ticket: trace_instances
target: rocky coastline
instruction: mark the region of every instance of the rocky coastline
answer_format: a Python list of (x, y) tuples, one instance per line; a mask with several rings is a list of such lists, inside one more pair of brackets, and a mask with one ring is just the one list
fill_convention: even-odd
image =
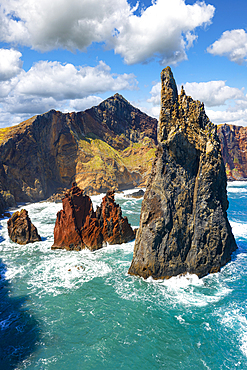
[[(136, 187), (145, 187), (151, 172), (152, 164), (157, 147), (157, 120), (143, 113), (132, 105), (119, 94), (115, 94), (97, 106), (82, 112), (64, 114), (54, 110), (31, 118), (16, 126), (0, 129), (0, 216), (10, 207), (15, 207), (17, 203), (34, 202), (43, 200), (60, 201), (67, 190), (74, 181), (90, 195), (105, 192), (109, 190), (119, 191)], [(247, 180), (247, 127), (227, 125), (219, 125), (218, 134), (221, 141), (221, 149), (226, 168), (227, 180)]]

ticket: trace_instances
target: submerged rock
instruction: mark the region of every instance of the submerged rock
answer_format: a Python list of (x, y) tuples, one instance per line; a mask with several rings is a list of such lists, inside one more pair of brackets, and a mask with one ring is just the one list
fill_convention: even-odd
[(41, 238), (37, 231), (37, 229), (32, 223), (28, 215), (28, 212), (24, 209), (21, 210), (14, 213), (7, 223), (8, 227), (8, 233), (11, 240), (16, 243), (23, 245), (34, 242), (39, 241), (41, 241)]
[(141, 189), (136, 192), (134, 192), (130, 194), (125, 195), (126, 198), (135, 198), (137, 199), (143, 197), (145, 192)]
[(140, 224), (136, 239), (132, 263), (129, 270), (129, 274), (141, 276), (145, 278), (151, 276), (156, 279), (169, 277), (189, 272), (202, 277), (209, 273), (218, 272), (231, 258), (231, 254), (237, 247), (226, 213), (228, 206), (226, 187), (227, 183), (225, 170), (220, 149), (220, 143), (216, 131), (216, 127), (210, 121), (205, 112), (203, 103), (194, 100), (185, 94), (184, 89), (178, 96), (177, 87), (170, 68), (166, 67), (161, 74), (162, 85), (161, 98), (161, 110), (157, 134), (159, 147), (153, 165), (152, 171), (142, 205)]
[(83, 191), (77, 187), (74, 182), (72, 188), (65, 194), (65, 198), (62, 200), (64, 209), (57, 213), (57, 218), (54, 230), (54, 242), (52, 249), (80, 250), (86, 248), (92, 250), (96, 250), (100, 248), (107, 242), (110, 244), (120, 244), (134, 239), (134, 233), (126, 217), (122, 217), (121, 208), (114, 201), (114, 192), (109, 191), (103, 199), (101, 206), (97, 208), (96, 213), (94, 212), (92, 202), (89, 196), (85, 195)]

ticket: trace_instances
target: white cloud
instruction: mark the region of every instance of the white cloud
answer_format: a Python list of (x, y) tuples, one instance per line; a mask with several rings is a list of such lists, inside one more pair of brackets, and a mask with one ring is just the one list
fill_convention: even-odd
[(108, 91), (117, 91), (127, 89), (137, 89), (137, 82), (133, 74), (112, 74), (110, 67), (100, 60), (99, 64), (95, 67), (86, 66), (84, 67), (76, 67), (71, 64), (62, 64), (58, 62), (54, 62), (40, 61), (33, 66), (27, 73), (23, 71), (19, 82), (16, 87), (16, 92), (17, 92), (23, 95), (32, 95), (43, 97), (52, 97), (57, 100), (83, 98), (96, 93), (102, 93)]
[[(89, 108), (93, 105), (99, 104), (102, 100), (97, 94), (108, 92), (117, 92), (123, 90), (132, 90), (137, 88), (138, 82), (133, 74), (113, 74), (110, 67), (101, 61), (95, 67), (85, 66), (80, 66), (76, 67), (71, 64), (62, 64), (59, 62), (40, 61), (32, 66), (27, 72), (22, 69), (11, 69), (19, 72), (17, 75), (9, 73), (9, 79), (5, 81), (0, 81), (0, 107), (1, 117), (0, 121), (2, 126), (6, 126), (2, 119), (9, 119), (7, 124), (16, 123), (14, 116), (16, 114), (25, 119), (27, 114), (40, 114), (51, 109), (55, 109), (63, 111), (82, 110)], [(17, 57), (22, 57), (20, 52)]]
[(81, 99), (75, 99), (70, 101), (70, 105), (69, 106), (68, 111), (83, 111), (87, 109), (93, 107), (91, 106), (96, 106), (100, 104), (103, 100), (103, 99), (97, 96), (88, 96), (88, 97)]
[(20, 59), (22, 55), (21, 53), (13, 49), (0, 49), (0, 81), (6, 81), (14, 77), (21, 72), (23, 63)]
[(1, 20), (0, 29), (0, 41), (28, 46), (34, 49), (44, 51), (60, 48), (71, 50), (77, 49), (83, 51), (94, 42), (102, 42), (122, 56), (127, 64), (146, 62), (153, 58), (158, 58), (162, 64), (168, 63), (173, 64), (186, 59), (186, 49), (192, 46), (197, 37), (194, 33), (196, 28), (210, 24), (213, 16), (215, 8), (211, 5), (206, 5), (204, 1), (189, 5), (185, 4), (185, 0), (162, 0), (152, 1), (151, 5), (137, 15), (133, 14), (136, 8), (132, 9), (126, 0), (52, 0), (41, 0), (37, 1), (29, 0), (2, 0), (0, 11)]
[(242, 110), (242, 109), (232, 112), (228, 110), (224, 111), (218, 111), (210, 110), (206, 109), (206, 112), (211, 121), (216, 124), (221, 124), (225, 123), (235, 125), (243, 126), (247, 126), (247, 109)]
[[(247, 101), (246, 97), (244, 94), (243, 89), (236, 88), (227, 86), (225, 81), (218, 80), (220, 81), (213, 81), (197, 83), (197, 82), (188, 83), (188, 82), (184, 84), (184, 88), (187, 95), (190, 95), (194, 100), (198, 100), (204, 103), (208, 107), (218, 106), (225, 105), (228, 100), (234, 100)], [(148, 101), (149, 102), (156, 106), (160, 105), (161, 83), (156, 83), (152, 88), (150, 92), (152, 96)]]
[(41, 0), (37, 1), (29, 0), (3, 0), (1, 4), (2, 20), (2, 41), (13, 42), (32, 47), (37, 50), (45, 51), (60, 48), (64, 48), (70, 50), (76, 49), (83, 50), (93, 42), (102, 42), (111, 37), (112, 32), (121, 19), (128, 17), (131, 11), (129, 5), (126, 0), (69, 0)]
[[(216, 124), (227, 123), (237, 125), (247, 126), (247, 97), (244, 93), (243, 89), (234, 88), (226, 85), (225, 81), (211, 81), (203, 83), (185, 83), (184, 87), (186, 94), (192, 96), (193, 100), (198, 100), (204, 102), (206, 112), (211, 121)], [(161, 83), (157, 83), (152, 88), (150, 92), (151, 98), (146, 101), (153, 106), (145, 108), (145, 112), (150, 115), (157, 118), (159, 117), (160, 107)], [(214, 107), (216, 109), (208, 109)]]
[(150, 93), (152, 96), (151, 98), (147, 100), (148, 102), (153, 104), (153, 106), (160, 106), (161, 98), (161, 84), (162, 83), (158, 82), (152, 88), (150, 92)]
[(210, 46), (207, 49), (208, 52), (214, 55), (225, 56), (231, 61), (235, 62), (239, 64), (242, 64), (247, 61), (247, 33), (242, 29), (236, 29), (231, 31), (226, 31), (221, 35), (220, 39), (216, 41)]
[(234, 99), (244, 99), (246, 98), (242, 90), (238, 89), (239, 88), (230, 87), (226, 85), (225, 81), (218, 80), (220, 81), (213, 81), (197, 83), (196, 82), (190, 83), (185, 83), (184, 87), (186, 94), (192, 96), (193, 100), (198, 100), (204, 103), (206, 107), (211, 107), (216, 106), (225, 105), (227, 100)]
[(184, 0), (158, 0), (144, 11), (141, 16), (131, 15), (118, 28), (119, 33), (115, 38), (114, 44), (115, 52), (120, 54), (124, 59), (127, 64), (131, 64), (145, 62), (153, 58), (158, 58), (161, 64), (174, 64), (183, 60), (187, 59), (186, 53), (186, 49), (191, 47), (197, 36), (193, 33), (197, 27), (210, 24), (213, 16), (215, 8), (211, 5), (207, 5), (203, 2), (198, 2), (193, 5), (186, 5)]

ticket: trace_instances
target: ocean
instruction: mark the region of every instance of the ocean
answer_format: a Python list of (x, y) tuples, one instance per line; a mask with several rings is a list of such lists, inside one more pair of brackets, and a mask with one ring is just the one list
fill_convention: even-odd
[[(156, 281), (151, 278), (145, 280), (127, 274), (133, 255), (134, 242), (109, 246), (95, 252), (85, 250), (78, 252), (71, 252), (63, 250), (51, 250), (56, 213), (61, 209), (61, 203), (41, 202), (24, 206), (42, 238), (41, 242), (21, 246), (10, 241), (7, 231), (7, 218), (0, 222), (0, 369), (89, 370), (116, 370), (120, 369), (147, 370), (156, 370), (247, 369), (247, 182), (230, 182), (228, 186), (229, 209), (228, 216), (239, 248), (233, 255), (232, 261), (222, 268), (220, 273), (212, 274), (200, 279), (194, 275), (189, 275)], [(142, 199), (130, 199), (123, 196), (132, 191), (116, 194), (115, 199), (133, 227), (138, 227)], [(103, 195), (91, 197), (95, 206), (99, 205)]]

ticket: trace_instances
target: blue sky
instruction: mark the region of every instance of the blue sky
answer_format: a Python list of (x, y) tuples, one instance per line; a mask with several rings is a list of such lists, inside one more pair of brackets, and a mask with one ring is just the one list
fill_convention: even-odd
[(66, 112), (83, 110), (97, 104), (117, 92), (121, 94), (134, 105), (149, 114), (158, 118), (160, 99), (160, 73), (163, 68), (170, 64), (179, 88), (183, 84), (187, 94), (204, 102), (208, 116), (215, 124), (224, 123), (247, 126), (247, 4), (246, 0), (215, 0), (203, 2), (197, 2), (190, 0), (147, 0), (143, 1), (109, 0), (1, 0), (0, 13), (0, 128), (16, 124), (36, 114), (40, 114), (52, 109)]

